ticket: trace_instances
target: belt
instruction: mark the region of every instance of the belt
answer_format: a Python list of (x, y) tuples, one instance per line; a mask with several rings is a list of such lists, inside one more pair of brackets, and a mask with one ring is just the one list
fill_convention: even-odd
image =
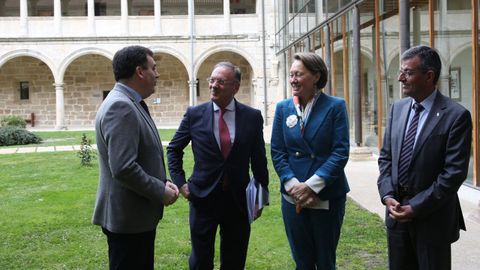
[(410, 190), (408, 186), (403, 186), (399, 185), (397, 189), (398, 191), (398, 197), (400, 198), (409, 197), (411, 195)]

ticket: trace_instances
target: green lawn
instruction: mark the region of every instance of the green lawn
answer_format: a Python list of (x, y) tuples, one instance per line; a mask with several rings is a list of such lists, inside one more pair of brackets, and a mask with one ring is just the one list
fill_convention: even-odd
[[(92, 168), (81, 167), (74, 152), (43, 153), (0, 155), (0, 231), (2, 235), (0, 242), (0, 269), (107, 269), (108, 264), (105, 238), (99, 227), (91, 225), (91, 219), (98, 179), (98, 167), (96, 163)], [(352, 201), (348, 199), (346, 216), (338, 249), (338, 269), (387, 269), (385, 232), (381, 219), (359, 207)], [(271, 181), (271, 204), (263, 213), (262, 217), (253, 224), (246, 269), (294, 269), (293, 264), (284, 232), (280, 209), (280, 197), (278, 191), (278, 181), (269, 159), (269, 166)], [(184, 199), (180, 199), (177, 203), (167, 208), (157, 231), (155, 269), (187, 269), (190, 249), (188, 223), (188, 204)], [(192, 158), (191, 151), (187, 151), (185, 157), (187, 172), (192, 168)]]

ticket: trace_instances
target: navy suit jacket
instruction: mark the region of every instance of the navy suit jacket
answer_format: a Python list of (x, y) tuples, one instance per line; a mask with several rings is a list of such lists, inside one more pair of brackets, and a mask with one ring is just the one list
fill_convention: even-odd
[[(412, 221), (413, 228), (418, 232), (417, 236), (427, 242), (451, 243), (459, 239), (459, 229), (466, 229), (457, 193), (459, 188), (467, 176), (471, 145), (472, 131), (470, 111), (438, 92), (434, 102), (415, 144), (408, 177), (410, 192), (408, 204), (412, 207), (415, 217)], [(406, 98), (392, 104), (388, 125), (385, 132), (383, 145), (378, 162), (380, 171), (380, 175), (377, 183), (381, 199), (388, 195), (400, 200), (398, 196), (398, 166), (400, 153), (410, 110), (412, 98)], [(386, 226), (393, 229), (397, 223), (386, 214)]]
[(192, 202), (198, 199), (205, 198), (213, 191), (225, 174), (229, 181), (229, 186), (233, 193), (236, 202), (240, 209), (246, 213), (246, 188), (250, 179), (250, 168), (254, 177), (268, 191), (268, 174), (263, 133), (263, 119), (260, 111), (242, 104), (235, 100), (235, 139), (228, 157), (224, 159), (215, 137), (213, 127), (214, 116), (212, 100), (197, 106), (188, 108), (176, 133), (167, 148), (168, 165), (171, 178), (176, 185), (180, 187), (187, 183), (183, 163), (184, 148), (191, 142), (194, 159), (193, 171), (188, 180), (188, 185)]
[(299, 123), (292, 127), (287, 126), (286, 121), (289, 116), (296, 116), (296, 110), (292, 98), (287, 99), (278, 103), (276, 109), (272, 132), (271, 147), (272, 161), (281, 182), (281, 192), (286, 193), (283, 183), (288, 180), (295, 177), (302, 183), (315, 174), (325, 179), (326, 187), (318, 193), (319, 199), (326, 200), (337, 198), (346, 194), (350, 190), (344, 171), (349, 155), (349, 130), (346, 107), (344, 100), (321, 93), (312, 109), (302, 135)]

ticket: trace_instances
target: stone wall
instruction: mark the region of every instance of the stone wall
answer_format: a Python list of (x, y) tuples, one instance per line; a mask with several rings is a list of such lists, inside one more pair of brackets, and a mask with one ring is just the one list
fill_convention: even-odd
[[(183, 115), (189, 103), (189, 95), (188, 74), (186, 69), (182, 63), (179, 60), (172, 56), (167, 54), (156, 54), (154, 58), (157, 64), (157, 70), (159, 74), (155, 92), (147, 100), (152, 117), (157, 125), (179, 125)], [(159, 99), (159, 103), (155, 102)]]
[(95, 55), (85, 55), (72, 62), (65, 72), (64, 81), (64, 97), (65, 123), (67, 127), (77, 127), (94, 126), (95, 116), (98, 108), (103, 100), (103, 91), (110, 91), (115, 83), (111, 65), (111, 61), (103, 56)]
[[(19, 57), (6, 62), (0, 69), (0, 116), (11, 115), (15, 115), (27, 118), (32, 112), (35, 113), (36, 122), (35, 123), (36, 126), (49, 126), (54, 127), (56, 119), (55, 90), (53, 85), (54, 81), (52, 73), (46, 64), (39, 60), (31, 57)], [(20, 99), (20, 81), (29, 81), (29, 99), (23, 100)]]
[(242, 57), (237, 54), (229, 52), (220, 52), (214, 54), (207, 59), (202, 64), (198, 72), (197, 77), (199, 79), (200, 87), (200, 95), (198, 98), (198, 104), (208, 101), (210, 99), (210, 95), (206, 78), (210, 76), (212, 71), (215, 64), (222, 61), (229, 61), (240, 68), (242, 74), (242, 78), (239, 91), (235, 96), (237, 100), (247, 105), (251, 105), (252, 93), (251, 95), (252, 81), (252, 69), (247, 61)]
[[(31, 57), (19, 57), (9, 61), (0, 68), (0, 117), (4, 115), (20, 115), (26, 118), (32, 112), (36, 114), (36, 128), (54, 128), (56, 124), (56, 98), (53, 75), (48, 66), (39, 60)], [(104, 92), (110, 91), (115, 83), (111, 65), (111, 60), (103, 56), (95, 54), (89, 54), (80, 57), (73, 61), (67, 68), (63, 77), (63, 83), (65, 126), (69, 128), (82, 128), (94, 126), (96, 112), (103, 100)], [(157, 53), (154, 57), (157, 64), (158, 78), (155, 92), (146, 101), (149, 106), (152, 117), (158, 126), (178, 126), (189, 104), (189, 96), (188, 73), (186, 67), (176, 58), (170, 54)], [(240, 89), (236, 96), (239, 101), (251, 106), (253, 97), (252, 82), (253, 72), (249, 63), (240, 55), (230, 52), (220, 52), (212, 55), (202, 63), (197, 75), (199, 82), (197, 104), (208, 101), (210, 97), (208, 86), (206, 79), (211, 73), (214, 65), (219, 62), (227, 60), (238, 66), (242, 73), (242, 80)], [(29, 81), (30, 87), (30, 100), (20, 100), (19, 81)]]

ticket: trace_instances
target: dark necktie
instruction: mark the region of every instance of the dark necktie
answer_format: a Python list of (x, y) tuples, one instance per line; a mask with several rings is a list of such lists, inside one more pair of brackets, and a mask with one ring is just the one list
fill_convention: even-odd
[(420, 103), (414, 103), (413, 106), (415, 113), (412, 119), (408, 128), (407, 134), (404, 138), (403, 142), (399, 161), (398, 172), (398, 179), (400, 186), (404, 187), (408, 187), (408, 171), (413, 152), (413, 148), (417, 131), (419, 118), (420, 114), (424, 108)]
[(225, 111), (226, 110), (221, 108), (220, 111), (219, 122), (218, 122), (220, 141), (221, 151), (224, 158), (226, 159), (230, 151), (231, 147), (230, 133), (229, 132), (228, 127), (223, 117)]
[(142, 107), (147, 113), (150, 117), (150, 113), (147, 105), (144, 101), (145, 100), (142, 100), (139, 102)]

